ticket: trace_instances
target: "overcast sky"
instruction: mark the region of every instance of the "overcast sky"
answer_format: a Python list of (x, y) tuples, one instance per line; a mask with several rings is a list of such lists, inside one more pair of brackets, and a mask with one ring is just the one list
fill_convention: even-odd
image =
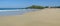
[(0, 0), (0, 8), (19, 8), (26, 7), (32, 5), (36, 5), (47, 6), (60, 6), (60, 0)]

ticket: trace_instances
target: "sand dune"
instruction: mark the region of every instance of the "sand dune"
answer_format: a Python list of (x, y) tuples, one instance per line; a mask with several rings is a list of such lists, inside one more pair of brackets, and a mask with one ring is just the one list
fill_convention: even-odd
[(44, 9), (39, 11), (31, 12), (27, 13), (23, 15), (11, 16), (0, 16), (0, 26), (60, 26), (60, 9), (56, 9), (52, 8), (54, 9)]

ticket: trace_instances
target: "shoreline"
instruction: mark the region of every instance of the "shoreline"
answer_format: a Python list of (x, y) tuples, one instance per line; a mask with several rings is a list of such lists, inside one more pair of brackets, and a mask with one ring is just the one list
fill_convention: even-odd
[(11, 16), (16, 15), (22, 15), (26, 13), (37, 11), (39, 10), (37, 9), (24, 9), (20, 10), (14, 11), (7, 10), (9, 11), (5, 10), (7, 11), (3, 10), (0, 12), (0, 16), (9, 16), (13, 15)]
[(59, 23), (60, 25), (60, 9), (42, 9), (44, 10), (40, 10), (32, 12), (26, 13), (22, 15), (10, 16), (0, 16), (0, 26), (60, 26)]

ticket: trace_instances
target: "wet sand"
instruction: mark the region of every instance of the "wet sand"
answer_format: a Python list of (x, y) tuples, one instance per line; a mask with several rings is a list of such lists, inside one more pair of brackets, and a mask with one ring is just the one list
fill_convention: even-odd
[(37, 11), (27, 13), (23, 15), (10, 16), (0, 16), (0, 26), (60, 26), (60, 7), (58, 10), (58, 8), (54, 8), (48, 9), (49, 8)]

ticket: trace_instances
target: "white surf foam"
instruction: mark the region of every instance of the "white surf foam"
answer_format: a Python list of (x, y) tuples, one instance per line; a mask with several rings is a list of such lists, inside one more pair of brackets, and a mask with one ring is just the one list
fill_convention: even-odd
[(4, 12), (11, 11), (20, 11), (18, 10), (0, 10), (0, 12)]

